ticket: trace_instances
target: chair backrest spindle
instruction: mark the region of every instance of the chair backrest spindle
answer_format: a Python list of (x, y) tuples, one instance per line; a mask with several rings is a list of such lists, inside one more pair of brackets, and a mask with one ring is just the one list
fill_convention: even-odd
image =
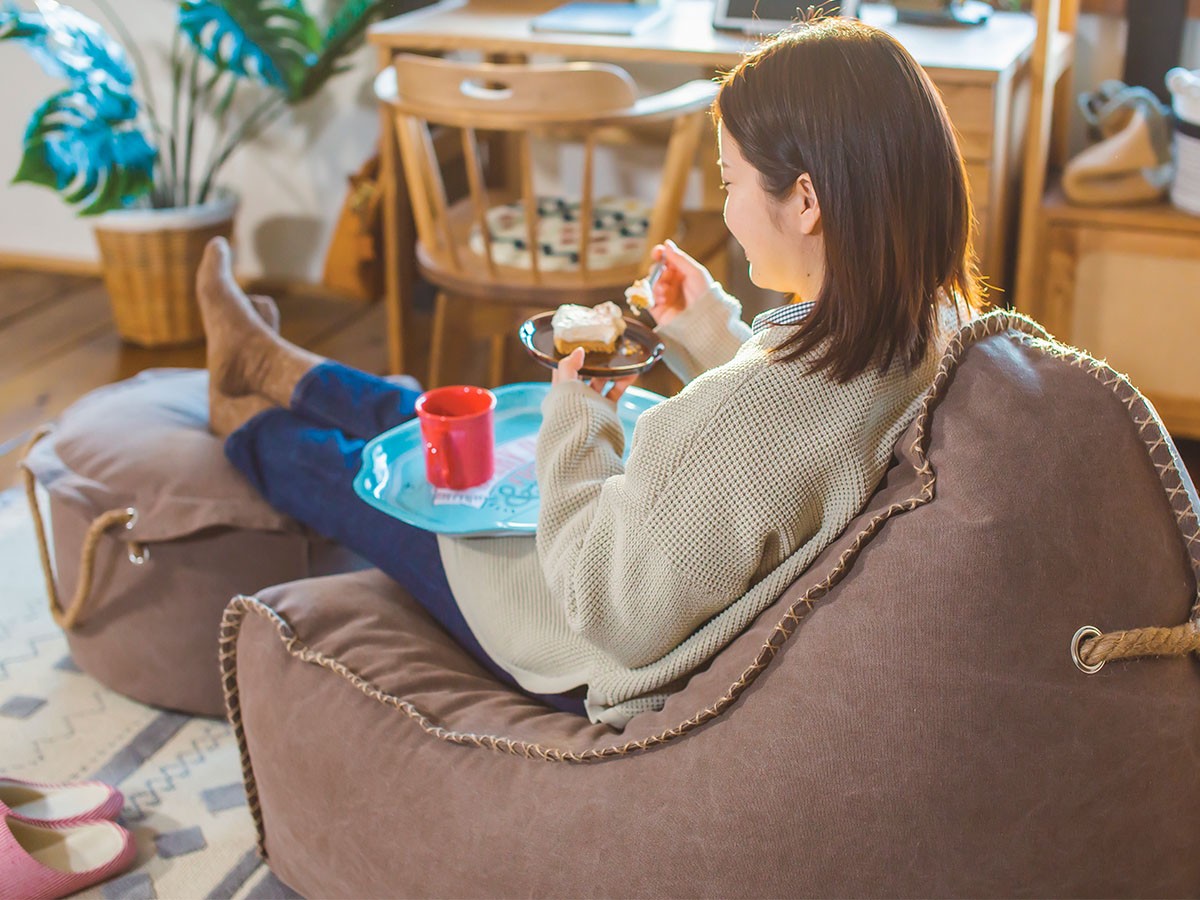
[(596, 143), (594, 130), (589, 130), (584, 140), (584, 160), (582, 178), (580, 217), (579, 223), (580, 231), (580, 271), (586, 274), (589, 270), (590, 245), (594, 214), (594, 163)]
[(689, 172), (702, 136), (703, 119), (696, 115), (678, 122), (672, 132), (668, 145), (660, 191), (653, 208), (647, 233), (646, 252), (643, 263), (647, 268), (651, 263), (650, 254), (654, 246), (670, 237), (678, 227), (683, 197)]
[(491, 233), (487, 220), (488, 200), (488, 193), (483, 171), (476, 131), (471, 128), (463, 128), (461, 132), (464, 158), (472, 204), (475, 214), (476, 224), (479, 229), (489, 272), (494, 276), (496, 271)]
[(428, 195), (434, 220), (437, 224), (444, 247), (455, 268), (461, 270), (458, 245), (451, 228), (449, 216), (449, 206), (441, 168), (437, 163), (438, 157), (432, 141), (428, 122), (416, 121), (415, 137), (419, 145), (419, 151), (428, 162), (424, 168), (428, 186)]
[(394, 117), (396, 137), (401, 149), (401, 161), (419, 240), (429, 246), (439, 248), (441, 243), (432, 215), (432, 204), (428, 194), (429, 180), (425, 172), (427, 161), (415, 137), (415, 130), (420, 123), (416, 118), (399, 111)]
[(538, 201), (535, 191), (533, 178), (532, 137), (527, 131), (520, 135), (520, 157), (521, 191), (525, 213), (526, 238), (530, 256), (530, 262), (535, 281), (540, 280), (541, 275)]

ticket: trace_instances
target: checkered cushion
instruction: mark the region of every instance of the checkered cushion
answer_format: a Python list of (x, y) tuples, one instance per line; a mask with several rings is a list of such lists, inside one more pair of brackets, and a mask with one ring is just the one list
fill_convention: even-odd
[[(651, 205), (633, 197), (605, 197), (595, 201), (588, 262), (589, 269), (614, 268), (638, 263), (645, 252)], [(538, 197), (538, 238), (540, 245), (539, 268), (544, 271), (570, 271), (579, 269), (581, 228), (580, 221), (581, 203), (559, 197)], [(524, 203), (519, 201), (490, 208), (486, 214), (495, 262), (499, 265), (527, 269), (531, 267)], [(470, 235), (470, 247), (477, 255), (486, 256), (481, 230), (476, 226)]]

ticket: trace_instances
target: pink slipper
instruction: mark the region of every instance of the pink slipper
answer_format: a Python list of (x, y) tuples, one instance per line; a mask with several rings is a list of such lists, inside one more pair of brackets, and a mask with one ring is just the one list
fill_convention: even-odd
[(98, 781), (89, 781), (55, 784), (34, 782), (0, 776), (0, 803), (14, 815), (25, 821), (48, 827), (58, 827), (82, 824), (99, 819), (114, 819), (122, 810), (124, 803), (123, 795), (117, 789)]
[(8, 809), (0, 805), (0, 817), (4, 825), (0, 829), (0, 896), (26, 898), (30, 900), (55, 900), (116, 876), (130, 867), (136, 856), (136, 846), (130, 833), (114, 823), (103, 820), (75, 826), (52, 828), (36, 825), (13, 816)]

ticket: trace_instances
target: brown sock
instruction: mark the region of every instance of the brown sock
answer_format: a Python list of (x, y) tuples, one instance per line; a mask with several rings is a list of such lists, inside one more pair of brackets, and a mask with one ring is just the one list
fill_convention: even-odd
[[(223, 394), (210, 379), (209, 389), (209, 427), (215, 435), (226, 437), (260, 412), (275, 406), (274, 402), (255, 394), (234, 397)], [(250, 295), (248, 299), (258, 315), (275, 334), (280, 332), (280, 314), (277, 306), (271, 298), (263, 295)]]
[[(207, 340), (207, 363), (210, 379), (210, 428), (220, 435), (245, 421), (246, 413), (255, 414), (270, 404), (287, 407), (298, 380), (324, 359), (281, 338), (263, 319), (233, 278), (229, 245), (223, 238), (214, 238), (207, 247), (197, 275), (197, 289)], [(255, 395), (270, 402), (236, 410), (226, 400)]]

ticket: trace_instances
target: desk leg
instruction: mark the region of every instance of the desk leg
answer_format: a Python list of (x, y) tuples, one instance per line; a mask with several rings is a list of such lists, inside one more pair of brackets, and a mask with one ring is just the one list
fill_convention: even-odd
[(1076, 284), (1080, 255), (1080, 244), (1078, 228), (1045, 225), (1040, 253), (1045, 266), (1041, 297), (1025, 298), (1030, 307), (1038, 310), (1037, 318), (1050, 333), (1066, 343), (1073, 344), (1077, 338), (1073, 331)]
[[(393, 373), (404, 373), (407, 359), (404, 344), (410, 338), (412, 318), (411, 309), (413, 289), (417, 275), (415, 256), (415, 233), (394, 130), (394, 123), (390, 107), (384, 103), (379, 103), (380, 125), (379, 147), (381, 180), (383, 185), (385, 300), (389, 371)], [(386, 49), (380, 49), (377, 60), (380, 70), (391, 65), (392, 53)]]

